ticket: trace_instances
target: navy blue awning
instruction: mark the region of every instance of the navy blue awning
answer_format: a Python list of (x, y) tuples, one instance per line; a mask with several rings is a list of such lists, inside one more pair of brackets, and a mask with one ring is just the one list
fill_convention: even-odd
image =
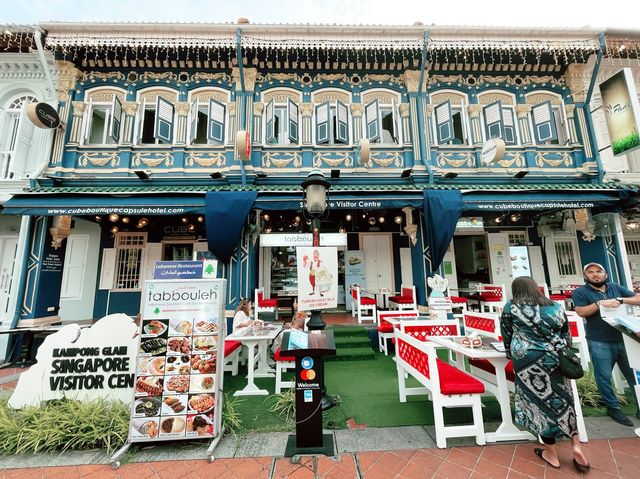
[(452, 239), (463, 208), (462, 195), (459, 190), (424, 190), (424, 211), (427, 241), (429, 247), (431, 260), (431, 270), (435, 272), (440, 265), (444, 257)]
[(621, 189), (608, 192), (580, 191), (552, 192), (536, 192), (526, 191), (490, 191), (484, 192), (476, 191), (463, 193), (463, 211), (483, 212), (538, 211), (588, 208), (613, 206), (621, 202)]
[(257, 197), (257, 191), (240, 191), (238, 192), (207, 192), (205, 199), (205, 226), (209, 250), (221, 261), (228, 262), (232, 256), (243, 227)]

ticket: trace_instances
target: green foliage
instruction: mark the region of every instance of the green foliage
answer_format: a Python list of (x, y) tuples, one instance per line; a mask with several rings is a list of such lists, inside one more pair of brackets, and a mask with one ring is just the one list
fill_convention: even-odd
[(225, 393), (224, 396), (222, 411), (222, 422), (226, 436), (227, 435), (233, 434), (235, 437), (242, 427), (242, 416), (239, 411), (237, 406), (243, 400)]
[(636, 147), (640, 145), (640, 136), (635, 128), (630, 134), (625, 137), (613, 142), (611, 146), (614, 154), (618, 154)]
[(7, 404), (7, 400), (3, 398), (0, 403), (0, 454), (4, 455), (15, 454), (104, 448), (111, 452), (123, 445), (127, 438), (130, 412), (128, 406), (119, 401), (98, 400), (86, 403), (65, 399), (48, 402), (44, 407), (29, 407), (19, 410), (11, 409)]
[[(602, 407), (602, 399), (597, 387), (593, 371), (589, 370), (585, 375), (576, 382), (577, 389), (581, 404), (583, 407), (598, 408)], [(625, 395), (616, 394), (621, 404), (626, 405), (627, 401)]]
[(282, 393), (273, 395), (267, 399), (271, 404), (269, 411), (274, 412), (287, 421), (293, 421), (295, 415), (296, 407), (295, 401), (296, 397), (296, 391), (294, 385), (290, 389)]

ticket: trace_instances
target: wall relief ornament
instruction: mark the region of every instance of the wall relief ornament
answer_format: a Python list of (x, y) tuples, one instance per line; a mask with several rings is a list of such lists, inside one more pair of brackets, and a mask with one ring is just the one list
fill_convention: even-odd
[(112, 167), (117, 167), (120, 163), (120, 159), (118, 153), (114, 152), (85, 152), (79, 157), (78, 162), (80, 166), (85, 167), (89, 165), (98, 166), (102, 167), (108, 165)]
[(462, 94), (458, 94), (451, 92), (444, 93), (435, 93), (430, 96), (431, 105), (436, 106), (447, 101), (450, 101), (452, 105), (458, 105), (468, 103), (466, 95)]
[(334, 102), (338, 100), (344, 103), (351, 103), (350, 93), (338, 91), (331, 90), (333, 91), (323, 91), (316, 93), (313, 97), (313, 103), (317, 104), (327, 102)]
[(403, 155), (399, 152), (388, 152), (372, 152), (370, 162), (380, 167), (386, 168), (393, 164), (396, 167), (402, 167), (404, 164), (404, 159)]
[(203, 153), (195, 152), (189, 152), (186, 157), (185, 162), (186, 165), (192, 167), (196, 165), (203, 167), (210, 167), (214, 166), (219, 167), (223, 167), (226, 162), (226, 155), (222, 152), (201, 152)]
[[(536, 154), (536, 165), (541, 168), (546, 167), (544, 166), (555, 167), (564, 166), (569, 167), (573, 166), (574, 161), (570, 153), (566, 152), (546, 152), (538, 151)], [(556, 158), (549, 158), (549, 156), (553, 156)], [(559, 155), (559, 158), (555, 157)]]
[(379, 104), (388, 104), (399, 103), (399, 96), (394, 94), (390, 92), (376, 91), (377, 92), (362, 93), (362, 100), (364, 104), (368, 104), (372, 101), (378, 100)]
[(518, 152), (513, 153), (509, 153), (505, 154), (504, 158), (496, 163), (503, 168), (508, 168), (513, 166), (520, 167), (525, 167), (525, 159), (523, 155)]
[(481, 105), (488, 105), (493, 103), (497, 101), (502, 101), (502, 105), (511, 105), (515, 104), (515, 99), (511, 95), (504, 93), (495, 92), (491, 92), (491, 93), (483, 95), (478, 95), (478, 100)]
[(294, 167), (298, 168), (302, 166), (301, 155), (296, 152), (267, 152), (262, 155), (262, 167), (269, 167), (273, 166), (277, 168), (284, 168), (290, 165)]
[(364, 111), (364, 104), (360, 103), (352, 103), (350, 106), (351, 113), (353, 117), (359, 117), (363, 115)]
[(299, 93), (287, 90), (279, 90), (275, 89), (272, 91), (268, 90), (263, 93), (263, 99), (262, 101), (266, 104), (273, 100), (275, 104), (276, 103), (282, 103), (286, 104), (290, 100), (298, 104), (302, 101), (301, 97), (301, 93)]
[(591, 67), (585, 64), (570, 64), (567, 68), (564, 77), (567, 86), (568, 86), (574, 101), (575, 102), (585, 102), (590, 80), (590, 71)]
[(90, 100), (95, 103), (99, 102), (106, 103), (112, 103), (114, 95), (117, 96), (121, 103), (125, 101), (126, 95), (124, 91), (117, 89), (102, 89), (90, 90), (86, 92)]
[(475, 155), (471, 152), (460, 153), (454, 152), (439, 152), (437, 158), (437, 162), (440, 167), (450, 166), (454, 168), (460, 168), (466, 165), (468, 167), (474, 167), (476, 164), (476, 159)]
[(153, 82), (166, 81), (171, 81), (175, 82), (178, 78), (177, 74), (170, 72), (164, 72), (160, 73), (152, 72), (145, 72), (139, 75), (139, 80), (143, 82), (150, 82), (155, 81)]
[[(405, 70), (402, 77), (407, 88), (407, 92), (417, 92), (418, 90), (420, 79), (420, 70)], [(423, 91), (427, 90), (426, 89), (427, 83), (427, 79), (428, 75), (426, 70), (423, 81)]]
[(399, 106), (400, 115), (402, 118), (406, 118), (409, 117), (410, 111), (410, 105), (407, 103), (400, 103)]
[(174, 165), (173, 156), (171, 152), (160, 153), (158, 152), (137, 152), (133, 155), (132, 162), (133, 166), (139, 166), (143, 164), (149, 167), (155, 167), (160, 166), (163, 162), (165, 166), (170, 167)]
[[(254, 91), (256, 81), (258, 77), (258, 73), (257, 69), (253, 68), (248, 68), (243, 68), (243, 73), (245, 90), (250, 91)], [(240, 72), (239, 67), (233, 67), (231, 76), (232, 80), (235, 84), (235, 91), (242, 91), (242, 86), (240, 80)]]
[(126, 77), (123, 73), (118, 71), (107, 72), (103, 72), (89, 71), (91, 72), (86, 72), (81, 75), (80, 81), (103, 80), (115, 80), (124, 81)]
[(254, 116), (261, 116), (263, 113), (265, 106), (266, 105), (262, 102), (254, 102), (253, 107), (253, 112)]
[(399, 85), (403, 85), (405, 83), (403, 78), (397, 76), (386, 74), (365, 74), (359, 83), (370, 82), (386, 82)]
[(153, 89), (142, 92), (140, 96), (140, 100), (149, 103), (155, 103), (158, 96), (174, 104), (177, 100), (178, 91), (157, 90)]
[(336, 167), (342, 165), (346, 167), (351, 167), (353, 164), (353, 158), (350, 152), (333, 152), (319, 153), (319, 152), (314, 154), (313, 161), (313, 167), (322, 167), (323, 164), (331, 167)]
[(140, 104), (134, 101), (124, 101), (122, 105), (126, 115), (129, 116), (135, 116), (137, 112)]
[(212, 100), (225, 104), (229, 101), (229, 93), (225, 91), (215, 90), (203, 90), (196, 92), (191, 95), (191, 102), (196, 100), (202, 103), (206, 103), (208, 105), (209, 101)]
[(428, 77), (428, 86), (434, 87), (438, 84), (468, 86), (480, 86), (488, 84), (502, 84), (512, 86), (518, 86), (547, 85), (557, 87), (566, 85), (564, 78), (557, 78), (550, 75), (541, 76), (535, 75), (528, 75), (524, 76), (516, 75), (512, 76), (508, 75), (501, 75), (497, 76), (491, 75), (464, 75), (460, 74), (456, 75), (440, 75), (436, 74)]
[(73, 112), (73, 116), (76, 117), (82, 117), (88, 104), (83, 101), (74, 101), (72, 102)]
[(230, 83), (232, 79), (228, 74), (224, 73), (214, 73), (198, 72), (191, 75), (191, 81), (198, 83), (202, 81), (222, 81), (226, 83)]
[(299, 106), (301, 114), (303, 117), (310, 117), (313, 115), (314, 105), (311, 103), (303, 103), (299, 105)]
[(189, 113), (190, 107), (190, 103), (188, 102), (177, 102), (175, 105), (175, 111), (178, 116), (187, 116)]

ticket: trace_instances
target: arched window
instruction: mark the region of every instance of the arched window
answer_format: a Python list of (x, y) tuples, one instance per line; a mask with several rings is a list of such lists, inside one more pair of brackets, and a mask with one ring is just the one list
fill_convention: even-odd
[(467, 118), (466, 114), (468, 101), (466, 95), (458, 92), (450, 91), (439, 91), (431, 95), (431, 103), (434, 107), (433, 112), (433, 121), (434, 137), (439, 145), (468, 145), (468, 133)]
[(506, 92), (487, 92), (477, 96), (480, 102), (483, 106), (483, 115), (485, 140), (496, 138), (502, 138), (506, 145), (515, 145), (519, 143), (515, 110), (515, 101), (514, 96)]
[(12, 100), (3, 113), (4, 119), (0, 118), (0, 180), (10, 179), (13, 178), (13, 166), (16, 156), (16, 151), (21, 148), (27, 154), (33, 135), (34, 125), (23, 114), (24, 108), (28, 103), (37, 102), (36, 97), (29, 95), (22, 95)]
[(336, 89), (334, 90), (320, 90), (313, 95), (315, 123), (315, 143), (318, 145), (333, 145), (342, 144), (346, 145), (350, 144), (351, 133), (349, 108), (350, 100), (350, 93)]
[(125, 91), (111, 88), (105, 89), (101, 88), (87, 91), (88, 104), (85, 116), (84, 145), (99, 145), (116, 144), (120, 143), (122, 130), (124, 122), (124, 111), (122, 107), (125, 97)]
[(364, 137), (369, 139), (371, 143), (384, 144), (397, 144), (401, 143), (401, 133), (399, 109), (400, 95), (390, 90), (376, 90), (372, 91), (368, 91), (362, 94), (362, 100), (365, 104), (364, 111)]
[(189, 126), (189, 143), (195, 145), (214, 145), (219, 146), (224, 144), (226, 131), (227, 119), (227, 110), (226, 105), (229, 99), (229, 93), (221, 89), (212, 89), (208, 88), (192, 92), (190, 97)]
[(276, 90), (269, 90), (264, 93), (263, 97), (265, 104), (264, 124), (265, 140), (265, 145), (277, 145), (298, 144), (300, 140), (299, 115), (299, 105), (301, 101), (301, 96), (299, 92), (292, 89), (278, 89)]
[(136, 128), (137, 145), (152, 144), (173, 144), (174, 130), (175, 104), (177, 100), (177, 91), (164, 88), (152, 88), (139, 92), (139, 98), (140, 106), (138, 112), (138, 117)]
[(533, 133), (532, 137), (537, 145), (565, 145), (568, 140), (567, 125), (563, 102), (559, 95), (548, 93), (535, 92), (526, 96), (527, 103), (531, 105), (530, 121)]

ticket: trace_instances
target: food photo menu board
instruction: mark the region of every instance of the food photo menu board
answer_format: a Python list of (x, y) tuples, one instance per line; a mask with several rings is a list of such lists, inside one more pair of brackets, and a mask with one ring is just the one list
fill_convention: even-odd
[(224, 349), (224, 316), (225, 280), (152, 280), (145, 283), (145, 301), (141, 324), (133, 402), (129, 434), (129, 442), (137, 442), (215, 437), (221, 430), (221, 402)]

